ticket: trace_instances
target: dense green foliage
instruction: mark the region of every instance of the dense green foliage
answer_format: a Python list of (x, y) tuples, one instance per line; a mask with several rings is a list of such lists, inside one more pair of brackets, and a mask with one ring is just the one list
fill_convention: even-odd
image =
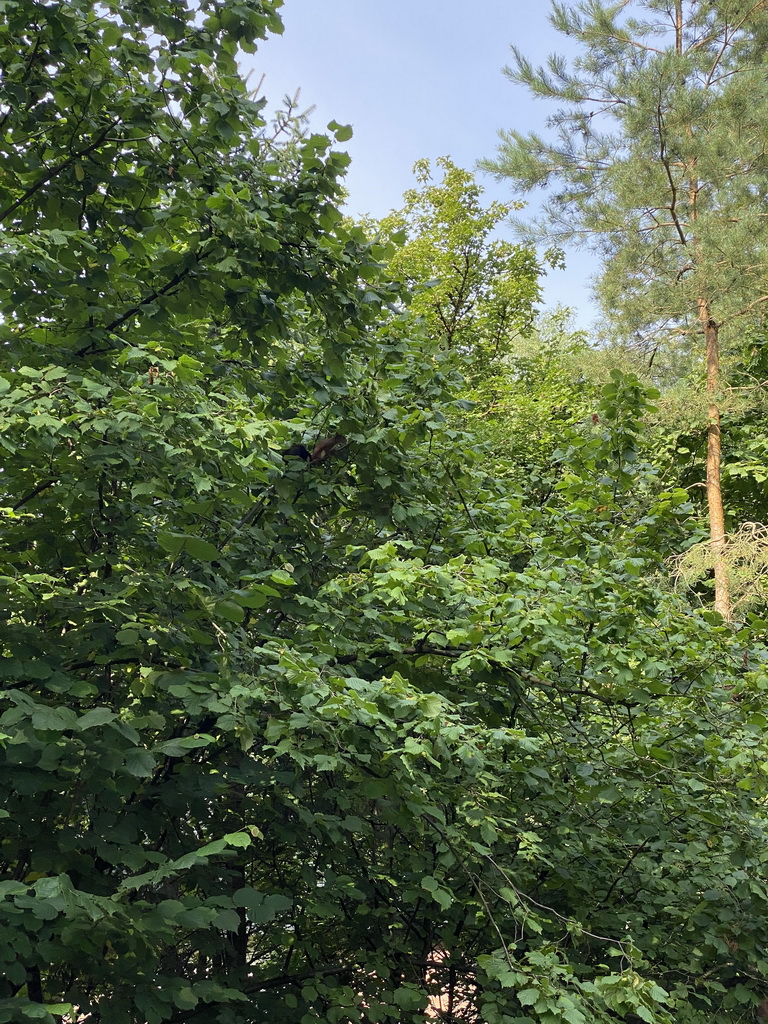
[[(514, 443), (491, 459), (477, 406), (474, 438), (457, 425), (484, 381), (508, 375), (529, 403), (581, 402), (572, 366), (579, 339), (493, 360), (466, 385), (459, 374), (469, 341), (452, 345), (397, 283), (397, 252), (344, 221), (337, 208), (346, 158), (328, 137), (281, 132), (266, 124), (236, 71), (235, 53), (281, 25), (267, 0), (28, 3), (0, 0), (2, 154), (0, 280), (1, 619), (0, 1020), (130, 1024), (422, 1022), (431, 996), (447, 1020), (510, 1024), (747, 1021), (766, 993), (765, 695), (768, 679), (754, 635), (692, 609), (671, 590), (664, 565), (686, 534), (688, 494), (643, 455), (655, 393), (618, 370), (579, 408), (525, 449), (526, 422), (511, 419)], [(519, 290), (505, 297), (512, 322), (529, 328), (537, 286), (533, 254), (521, 250)], [(322, 464), (282, 456), (280, 450), (339, 432), (347, 443)], [(495, 263), (472, 265), (479, 297), (496, 295)], [(332, 122), (328, 131), (343, 143), (349, 130)]]
[[(450, 349), (461, 350), (465, 367), (471, 373), (505, 354), (513, 338), (531, 333), (535, 319), (535, 305), (540, 299), (541, 267), (534, 247), (513, 244), (494, 235), (497, 228), (520, 203), (482, 203), (483, 190), (470, 173), (456, 166), (448, 157), (436, 161), (444, 173), (441, 182), (434, 182), (429, 161), (420, 161), (414, 169), (419, 187), (406, 192), (402, 211), (393, 211), (379, 226), (385, 236), (402, 236), (388, 263), (390, 272), (418, 289), (410, 303), (411, 315), (423, 317), (429, 335)], [(547, 253), (548, 263), (559, 262), (559, 252)]]
[(418, 187), (405, 192), (404, 207), (370, 228), (395, 245), (387, 263), (388, 272), (411, 288), (407, 323), (422, 325), (426, 346), (446, 349), (460, 356), (464, 398), (455, 418), (484, 440), (493, 455), (502, 455), (496, 468), (502, 474), (507, 466), (549, 487), (552, 455), (562, 439), (562, 431), (595, 411), (600, 383), (600, 373), (588, 383), (582, 370), (591, 353), (585, 335), (567, 329), (568, 313), (562, 310), (545, 319), (538, 315), (542, 278), (548, 267), (562, 265), (560, 250), (549, 249), (540, 261), (533, 245), (513, 244), (500, 236), (505, 220), (522, 203), (483, 203), (483, 188), (472, 174), (441, 157), (442, 180), (434, 182), (429, 161), (420, 161), (415, 168)]

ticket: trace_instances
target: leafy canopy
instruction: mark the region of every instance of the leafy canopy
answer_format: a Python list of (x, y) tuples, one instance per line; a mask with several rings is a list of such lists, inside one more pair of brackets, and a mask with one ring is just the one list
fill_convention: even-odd
[[(604, 395), (599, 432), (563, 431), (561, 457), (568, 468), (544, 509), (488, 466), (452, 422), (457, 394), (451, 360), (424, 340), (383, 265), (392, 252), (343, 220), (337, 206), (346, 159), (326, 136), (276, 136), (236, 73), (235, 52), (279, 28), (275, 5), (251, 0), (183, 5), (159, 0), (35, 5), (4, 0), (0, 25), (3, 213), (0, 375), (1, 639), (0, 1021), (89, 1021), (113, 1024), (420, 1021), (434, 992), (488, 1022), (677, 1021), (736, 1020), (759, 1001), (764, 970), (764, 669), (745, 638), (693, 613), (654, 576), (686, 510), (686, 493), (664, 489), (637, 453), (650, 398), (635, 379), (617, 376)], [(339, 431), (349, 443), (325, 464), (312, 467), (279, 451)]]

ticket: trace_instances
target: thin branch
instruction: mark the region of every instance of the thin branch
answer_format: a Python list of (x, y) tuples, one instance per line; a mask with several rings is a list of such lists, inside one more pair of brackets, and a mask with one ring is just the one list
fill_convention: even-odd
[(564, 916), (553, 908), (539, 902), (532, 897), (518, 889), (504, 869), (489, 855), (485, 855), (485, 859), (496, 869), (505, 881), (508, 888), (513, 891), (520, 903), (526, 902), (547, 913), (569, 926), (578, 925), (582, 934), (599, 941), (615, 943), (619, 948), (624, 949), (625, 941), (618, 938), (596, 934), (582, 927), (576, 919)]
[(107, 332), (113, 332), (125, 322), (140, 311), (142, 307), (149, 304), (167, 293), (184, 279), (191, 271), (192, 267), (186, 267), (175, 274), (165, 285), (146, 296), (137, 303), (115, 319), (104, 328)]
[[(443, 465), (449, 478), (453, 483), (455, 488), (469, 521), (474, 529), (478, 530), (471, 512), (467, 504), (463, 494), (450, 470), (443, 461)], [(490, 557), (490, 550), (484, 536), (481, 541), (487, 557)]]
[[(187, 266), (175, 274), (161, 287), (150, 293), (101, 329), (110, 333), (116, 331), (121, 325), (141, 311), (144, 306), (167, 294), (187, 277), (191, 272), (194, 266)], [(76, 352), (76, 356), (82, 356), (87, 354), (92, 350), (94, 343), (92, 342)], [(193, 255), (197, 264), (207, 255), (199, 250)]]
[[(20, 79), (21, 84), (25, 82), (29, 76), (36, 57), (41, 47), (41, 43), (42, 33), (39, 32), (35, 40), (35, 43), (27, 60), (24, 72)], [(0, 119), (0, 128), (4, 127), (7, 120), (15, 108), (9, 104), (8, 111)], [(28, 104), (27, 109), (30, 109)]]
[(669, 211), (681, 242), (685, 247), (688, 244), (677, 214), (677, 200), (678, 190), (673, 178), (668, 158), (664, 141), (664, 127), (661, 103), (657, 104), (657, 123), (659, 134), (660, 160), (665, 169), (671, 193), (671, 202), (669, 207)]
[(11, 507), (15, 511), (21, 508), (39, 494), (57, 482), (58, 478), (52, 478), (41, 483)]
[(656, 48), (633, 39), (628, 36), (617, 35), (605, 33), (602, 38), (623, 44), (628, 44), (645, 52), (650, 52), (658, 54), (664, 54), (664, 50)]
[(17, 209), (46, 184), (78, 160), (91, 153), (103, 143), (111, 130), (121, 122), (119, 118), (109, 123), (103, 130), (88, 146), (72, 155), (54, 167), (16, 200), (0, 212), (0, 221), (4, 220), (8, 215)]

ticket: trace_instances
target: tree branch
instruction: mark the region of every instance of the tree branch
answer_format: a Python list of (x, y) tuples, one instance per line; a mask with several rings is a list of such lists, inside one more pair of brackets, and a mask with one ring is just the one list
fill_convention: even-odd
[[(145, 306), (168, 293), (179, 284), (191, 273), (193, 266), (187, 266), (175, 274), (161, 287), (147, 295), (104, 327), (100, 329), (110, 333), (115, 331), (124, 323), (139, 312)], [(77, 350), (76, 355), (80, 357), (89, 353), (92, 349), (95, 343), (91, 342), (81, 349)], [(198, 250), (194, 255), (195, 264), (199, 264), (206, 254)]]
[(32, 186), (21, 196), (0, 212), (0, 221), (3, 221), (6, 217), (17, 209), (47, 183), (61, 173), (78, 160), (94, 151), (106, 138), (109, 133), (120, 122), (119, 118), (109, 123), (103, 130), (87, 147), (73, 154), (65, 160), (55, 166)]
[(666, 173), (671, 193), (671, 200), (669, 208), (673, 223), (676, 229), (682, 245), (687, 246), (687, 240), (677, 214), (677, 200), (678, 190), (673, 178), (664, 140), (664, 128), (662, 111), (660, 102), (657, 107), (657, 125), (659, 134), (660, 160)]
[(15, 511), (21, 508), (40, 493), (57, 482), (58, 478), (52, 478), (41, 483), (11, 507)]

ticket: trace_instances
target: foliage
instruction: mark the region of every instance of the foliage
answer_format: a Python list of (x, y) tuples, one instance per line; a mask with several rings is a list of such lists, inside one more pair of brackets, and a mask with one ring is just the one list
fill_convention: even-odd
[[(442, 181), (433, 183), (429, 160), (418, 161), (414, 169), (419, 188), (405, 192), (403, 209), (390, 214), (379, 226), (384, 235), (401, 240), (389, 262), (390, 272), (417, 289), (410, 303), (411, 314), (423, 317), (429, 336), (448, 348), (460, 350), (470, 373), (486, 368), (505, 354), (515, 337), (530, 334), (535, 320), (535, 307), (540, 298), (540, 279), (543, 269), (532, 246), (513, 244), (496, 236), (502, 222), (523, 204), (494, 202), (482, 205), (483, 190), (471, 173), (456, 166), (448, 157), (436, 160), (443, 173)], [(554, 266), (561, 260), (558, 250), (548, 250), (544, 261)]]
[(397, 243), (388, 262), (388, 271), (413, 289), (408, 308), (410, 317), (421, 322), (432, 345), (451, 351), (463, 378), (462, 399), (456, 419), (484, 441), (493, 454), (503, 456), (498, 467), (509, 466), (542, 475), (566, 425), (571, 426), (596, 407), (599, 383), (586, 383), (583, 370), (590, 350), (585, 336), (568, 328), (568, 311), (562, 310), (542, 319), (537, 308), (541, 298), (541, 278), (548, 266), (561, 266), (561, 252), (550, 248), (540, 261), (533, 246), (513, 244), (499, 236), (505, 220), (522, 203), (483, 203), (483, 190), (473, 175), (444, 157), (436, 162), (443, 172), (442, 181), (434, 182), (429, 161), (421, 160), (414, 166), (419, 187), (404, 194), (404, 208), (368, 228)]
[[(745, 610), (757, 605), (764, 607), (768, 598), (768, 528), (756, 523), (745, 523), (729, 540), (727, 554), (735, 608), (739, 618), (743, 620)], [(711, 547), (703, 541), (690, 546), (673, 560), (677, 581), (691, 588), (708, 577), (713, 565)]]
[[(2, 254), (3, 588), (3, 736), (7, 802), (3, 815), (2, 1020), (41, 1019), (70, 1002), (91, 1019), (153, 1021), (194, 1013), (249, 1020), (263, 1011), (244, 993), (275, 989), (296, 909), (287, 879), (262, 880), (248, 853), (274, 809), (291, 847), (299, 838), (281, 754), (268, 754), (265, 727), (281, 706), (276, 679), (296, 698), (287, 639), (301, 628), (311, 649), (331, 627), (315, 595), (328, 576), (350, 568), (346, 547), (404, 528), (415, 518), (414, 495), (429, 503), (429, 486), (402, 471), (403, 451), (440, 426), (432, 407), (445, 385), (438, 365), (416, 365), (401, 341), (386, 342), (367, 329), (397, 292), (380, 278), (381, 251), (343, 227), (335, 206), (346, 158), (323, 136), (277, 141), (235, 71), (235, 48), (279, 27), (272, 4), (191, 5), (127, 3), (113, 6), (3, 4), (4, 242)], [(276, 450), (298, 434), (314, 438), (333, 429), (345, 429), (357, 461), (308, 472), (282, 462)], [(314, 976), (312, 953), (298, 953), (291, 977)], [(316, 890), (333, 891), (318, 847)], [(450, 480), (435, 469), (432, 487), (441, 499)], [(321, 672), (328, 657), (320, 651), (312, 673)], [(349, 129), (330, 125), (339, 141)]]
[(465, 421), (476, 436), (483, 439), (493, 453), (503, 456), (497, 470), (527, 480), (526, 489), (549, 491), (560, 468), (552, 457), (563, 442), (564, 431), (591, 421), (596, 414), (601, 388), (609, 374), (602, 355), (590, 346), (584, 333), (569, 328), (567, 311), (559, 310), (545, 316), (539, 316), (529, 337), (515, 341), (491, 372), (473, 377), (464, 391), (473, 405)]
[(727, 376), (729, 387), (724, 400), (725, 408), (724, 418), (730, 442), (723, 469), (724, 491), (735, 521), (768, 521), (768, 471), (766, 467), (768, 451), (764, 427), (768, 405), (768, 393), (765, 386), (768, 375), (768, 352), (764, 330), (756, 333), (746, 331), (732, 357)]
[(659, 4), (646, 0), (631, 3), (553, 3), (553, 27), (579, 42), (582, 51), (572, 62), (553, 54), (544, 68), (536, 68), (514, 47), (515, 67), (506, 71), (509, 77), (561, 105), (547, 123), (556, 130), (554, 140), (504, 131), (497, 159), (484, 164), (499, 175), (511, 178), (518, 190), (559, 184), (548, 198), (541, 228), (549, 238), (576, 240), (594, 247), (605, 258), (597, 292), (605, 312), (624, 336), (657, 334), (660, 342), (673, 331), (699, 331), (698, 299), (705, 295), (716, 320), (728, 323), (735, 314), (759, 309), (765, 276), (766, 224), (760, 212), (768, 168), (764, 154), (767, 94), (761, 62), (768, 17), (763, 4), (710, 2)]
[[(634, 378), (613, 375), (593, 430), (562, 431), (560, 482), (544, 509), (512, 490), (456, 427), (454, 364), (422, 337), (383, 266), (392, 254), (344, 222), (336, 206), (345, 159), (325, 136), (275, 138), (235, 72), (235, 49), (278, 27), (274, 5), (255, 0), (183, 6), (164, 1), (35, 6), (5, 0), (3, 11), (4, 220), (0, 382), (2, 642), (0, 865), (0, 1021), (53, 1020), (143, 1024), (423, 1021), (428, 995), (440, 992), (456, 1017), (495, 1024), (635, 1020), (692, 1024), (743, 1019), (765, 993), (765, 674), (761, 651), (668, 591), (659, 573), (687, 512), (685, 491), (665, 490), (637, 454), (651, 398)], [(310, 466), (279, 451), (339, 431), (349, 443), (323, 465)]]

